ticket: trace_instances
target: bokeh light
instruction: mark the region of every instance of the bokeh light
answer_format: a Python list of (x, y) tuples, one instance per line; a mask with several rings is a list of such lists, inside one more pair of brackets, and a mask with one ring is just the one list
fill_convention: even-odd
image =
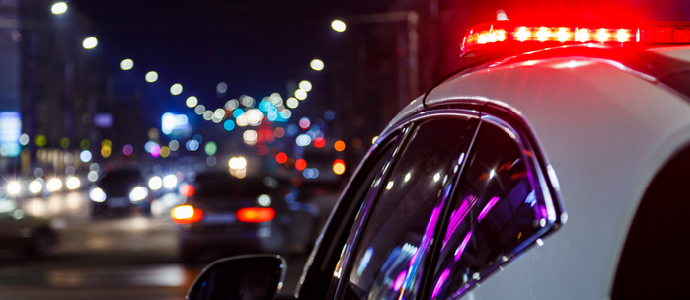
[(333, 170), (336, 175), (340, 175), (344, 174), (345, 170), (346, 170), (344, 161), (340, 159), (338, 159), (334, 161), (333, 166)]
[(303, 159), (299, 159), (295, 161), (294, 165), (295, 169), (300, 170), (298, 171), (303, 171), (307, 166), (307, 162)]
[(230, 131), (234, 129), (235, 127), (235, 122), (233, 120), (229, 119), (225, 121), (223, 125), (225, 130)]
[(217, 146), (215, 142), (211, 141), (210, 141), (205, 144), (204, 149), (205, 153), (210, 156), (215, 155), (215, 154), (217, 150)]
[(125, 59), (121, 61), (120, 66), (122, 70), (128, 70), (132, 69), (134, 64), (132, 59)]
[(276, 155), (276, 162), (280, 164), (282, 164), (286, 162), (287, 160), (287, 155), (285, 153), (281, 152), (277, 154)]
[(181, 94), (183, 90), (183, 86), (181, 84), (177, 83), (173, 85), (172, 85), (170, 89), (171, 94), (173, 95), (177, 95)]
[(19, 141), (22, 146), (26, 146), (30, 141), (30, 138), (28, 134), (24, 133), (20, 136)]
[(273, 132), (274, 132), (274, 136), (277, 138), (280, 138), (284, 136), (285, 132), (283, 128), (281, 127), (276, 127)]
[(132, 154), (133, 152), (133, 148), (130, 144), (126, 144), (125, 146), (124, 144), (122, 151), (124, 155), (128, 156)]
[(176, 140), (171, 140), (168, 145), (171, 151), (177, 151), (179, 148), (179, 142)]
[(66, 12), (68, 7), (66, 3), (64, 2), (55, 2), (51, 7), (51, 12), (56, 15), (62, 14)]
[(295, 98), (299, 100), (305, 100), (307, 97), (307, 92), (301, 89), (297, 89), (294, 93)]
[(161, 146), (160, 155), (161, 157), (166, 158), (170, 156), (171, 151), (169, 147), (167, 146), (163, 146), (162, 148)]
[(306, 80), (304, 80), (299, 83), (299, 88), (307, 92), (311, 91), (312, 87), (312, 84), (308, 81)]
[(347, 27), (345, 23), (343, 21), (339, 20), (333, 20), (331, 24), (332, 29), (336, 31), (341, 33), (345, 31)]
[(305, 130), (309, 128), (311, 124), (311, 122), (309, 118), (308, 117), (304, 117), (300, 119), (299, 124), (300, 128), (305, 129)]
[(318, 137), (313, 140), (313, 145), (317, 148), (322, 148), (326, 145), (326, 141), (325, 139), (321, 137)]
[(243, 134), (243, 138), (245, 143), (248, 145), (252, 145), (256, 144), (258, 137), (258, 133), (254, 130), (253, 130), (249, 129), (251, 130), (246, 130)]
[(186, 103), (187, 107), (192, 108), (198, 105), (198, 99), (194, 96), (190, 96), (186, 101)]
[(146, 81), (150, 83), (152, 83), (158, 80), (158, 76), (157, 72), (153, 71), (149, 71), (151, 72), (146, 73), (145, 78)]
[(95, 48), (98, 44), (98, 42), (97, 38), (93, 37), (88, 37), (83, 40), (83, 47), (86, 49), (91, 49)]
[(227, 92), (228, 86), (225, 82), (221, 82), (217, 84), (216, 88), (216, 92), (219, 94), (225, 94)]
[(339, 140), (335, 142), (334, 147), (336, 151), (341, 152), (345, 150), (346, 146), (345, 142), (341, 140)]
[(92, 153), (88, 150), (83, 150), (80, 154), (80, 160), (85, 163), (91, 161), (92, 157)]
[(293, 109), (297, 108), (299, 105), (299, 101), (295, 98), (291, 97), (287, 99), (286, 104), (288, 108)]
[(313, 59), (310, 64), (310, 65), (313, 70), (319, 71), (323, 70), (325, 66), (324, 62), (319, 59)]

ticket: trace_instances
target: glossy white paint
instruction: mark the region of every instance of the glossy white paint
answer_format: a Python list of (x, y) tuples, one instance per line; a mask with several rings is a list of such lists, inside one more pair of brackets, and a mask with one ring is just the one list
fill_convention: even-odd
[[(553, 166), (560, 182), (560, 197), (569, 216), (568, 222), (554, 234), (544, 239), (545, 246), (533, 248), (482, 283), (464, 298), (469, 299), (605, 299), (610, 293), (618, 260), (628, 229), (640, 200), (650, 181), (673, 154), (690, 143), (690, 104), (646, 77), (640, 77), (625, 70), (620, 64), (581, 57), (560, 57), (551, 59), (502, 65), (453, 78), (432, 91), (426, 102), (430, 105), (453, 103), (468, 99), (500, 103), (517, 111), (528, 123), (549, 163)], [(655, 50), (677, 59), (690, 60), (690, 46)], [(423, 108), (419, 97), (394, 119), (386, 130), (398, 121)]]

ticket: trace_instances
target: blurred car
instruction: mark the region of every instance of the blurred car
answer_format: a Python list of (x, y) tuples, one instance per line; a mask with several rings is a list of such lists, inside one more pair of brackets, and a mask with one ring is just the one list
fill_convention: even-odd
[[(372, 146), (341, 197), (305, 267), (295, 297), (299, 299), (690, 299), (687, 287), (689, 263), (683, 257), (690, 252), (690, 232), (687, 220), (690, 159), (690, 23), (654, 23), (637, 25), (500, 21), (473, 27), (465, 36), (462, 56), (471, 63), (430, 88), (395, 117)], [(235, 285), (213, 278), (212, 287)], [(265, 291), (270, 296), (280, 287), (278, 283)], [(256, 257), (228, 262), (233, 266)], [(189, 299), (200, 299), (192, 288)], [(281, 274), (269, 269), (263, 274)], [(274, 256), (274, 265), (283, 267)]]
[(319, 213), (315, 205), (299, 201), (286, 185), (271, 177), (239, 179), (231, 176), (228, 171), (211, 171), (197, 175), (193, 183), (181, 187), (181, 193), (187, 197), (186, 203), (176, 207), (171, 211), (172, 218), (180, 227), (180, 255), (183, 261), (191, 261), (215, 251), (231, 253), (267, 252), (286, 253), (306, 252), (311, 248), (316, 237)]
[(154, 196), (150, 194), (145, 181), (141, 173), (138, 169), (115, 169), (97, 182), (89, 191), (89, 197), (91, 200), (91, 213), (92, 217), (101, 217), (122, 214), (127, 214), (137, 210), (146, 215), (150, 215), (151, 211), (151, 202)]
[(16, 200), (9, 198), (0, 199), (0, 249), (16, 251), (32, 258), (37, 258), (42, 256), (53, 246), (57, 243), (57, 235), (50, 226), (50, 219), (28, 215), (21, 209), (16, 208)]

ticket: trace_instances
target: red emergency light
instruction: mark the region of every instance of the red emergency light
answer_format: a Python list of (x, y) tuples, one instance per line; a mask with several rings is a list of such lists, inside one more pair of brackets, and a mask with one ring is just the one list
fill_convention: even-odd
[(469, 29), (463, 38), (462, 47), (462, 52), (467, 52), (499, 46), (505, 47), (518, 46), (541, 48), (563, 45), (595, 43), (620, 46), (632, 44), (690, 44), (690, 22), (651, 22), (635, 25), (625, 25), (617, 23), (596, 23), (570, 24), (551, 22), (496, 21), (478, 25)]

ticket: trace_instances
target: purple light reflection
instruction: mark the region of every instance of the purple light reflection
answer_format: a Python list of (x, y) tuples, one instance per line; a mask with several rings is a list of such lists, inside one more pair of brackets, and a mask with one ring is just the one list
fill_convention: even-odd
[(463, 201), (460, 207), (452, 212), (450, 218), (448, 226), (446, 231), (441, 250), (443, 250), (452, 235), (469, 211), (469, 210), (476, 202), (477, 198), (473, 195), (468, 195)]
[(431, 297), (432, 299), (437, 297), (440, 292), (442, 287), (443, 287), (445, 282), (449, 276), (450, 270), (451, 269), (447, 268), (440, 274), (433, 288)]
[(403, 284), (407, 274), (407, 270), (403, 270), (397, 277), (395, 281), (394, 282), (393, 287), (396, 292), (399, 291)]
[(472, 231), (469, 231), (463, 240), (461, 244), (458, 248), (455, 253), (454, 260), (454, 262), (457, 262), (461, 256), (465, 249), (469, 241), (472, 234)]
[(488, 213), (500, 199), (500, 197), (493, 197), (482, 210), (479, 215), (477, 220), (478, 220), (479, 223)]

